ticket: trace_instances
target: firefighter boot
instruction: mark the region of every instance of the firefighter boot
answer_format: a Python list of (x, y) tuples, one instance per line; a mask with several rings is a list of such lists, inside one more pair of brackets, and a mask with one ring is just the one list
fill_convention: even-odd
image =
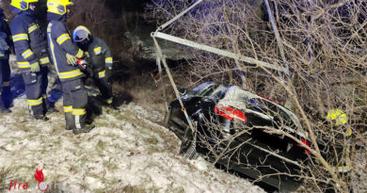
[(0, 93), (0, 114), (3, 113), (11, 113), (11, 110), (7, 109), (4, 105), (2, 98), (2, 96)]
[(66, 126), (65, 129), (68, 130), (73, 130), (75, 129), (75, 125), (74, 116), (70, 113), (65, 113)]
[(73, 133), (76, 135), (78, 135), (84, 133), (88, 133), (93, 129), (96, 127), (92, 124), (86, 124), (81, 128), (79, 128), (73, 129)]
[(33, 115), (34, 119), (44, 121), (48, 121), (49, 119), (47, 116), (43, 115), (34, 115), (34, 117)]
[(48, 113), (50, 114), (54, 113), (58, 113), (59, 112), (56, 108), (55, 103), (52, 102), (48, 99), (45, 100), (45, 101), (47, 112)]
[(74, 122), (75, 128), (74, 126), (73, 132), (76, 136), (77, 135), (84, 133), (89, 133), (95, 126), (91, 124), (86, 124), (86, 114), (82, 115), (75, 115), (74, 113)]

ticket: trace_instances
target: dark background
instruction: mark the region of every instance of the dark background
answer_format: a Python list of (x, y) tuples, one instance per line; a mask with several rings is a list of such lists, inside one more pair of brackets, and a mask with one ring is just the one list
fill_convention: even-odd
[[(154, 25), (146, 22), (145, 19), (145, 13), (144, 9), (146, 5), (151, 0), (74, 0), (75, 5), (71, 7), (72, 14), (68, 20), (68, 25), (70, 30), (79, 25), (84, 25), (90, 29), (94, 35), (98, 36), (105, 40), (112, 48), (114, 55), (118, 58), (121, 54), (126, 51), (129, 42), (128, 37), (125, 37), (125, 32), (134, 32), (139, 26)], [(40, 0), (37, 9), (37, 16), (43, 25), (47, 25), (46, 15), (47, 13), (46, 0)], [(14, 15), (11, 13), (9, 4), (11, 0), (3, 0), (1, 5), (10, 21)]]

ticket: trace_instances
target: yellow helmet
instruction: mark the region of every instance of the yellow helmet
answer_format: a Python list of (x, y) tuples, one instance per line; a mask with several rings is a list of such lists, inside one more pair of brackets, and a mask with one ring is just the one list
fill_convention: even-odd
[(37, 0), (11, 0), (11, 1), (10, 5), (22, 11), (28, 10), (29, 8), (29, 4), (32, 3), (36, 3), (39, 1)]
[(348, 123), (348, 117), (347, 115), (343, 110), (339, 109), (331, 109), (327, 114), (327, 120), (331, 121), (335, 121), (335, 125), (338, 126), (344, 125)]
[(54, 13), (59, 15), (63, 15), (67, 13), (67, 6), (69, 6), (73, 5), (73, 2), (70, 0), (47, 0), (47, 4), (48, 12), (50, 13)]

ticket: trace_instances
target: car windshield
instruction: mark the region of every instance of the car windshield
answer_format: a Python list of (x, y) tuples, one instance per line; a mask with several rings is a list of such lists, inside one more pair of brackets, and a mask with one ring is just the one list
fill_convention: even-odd
[(219, 85), (210, 95), (211, 98), (217, 100), (215, 101), (222, 99), (225, 95), (228, 89), (228, 88), (222, 85)]
[(196, 96), (207, 96), (211, 94), (215, 89), (216, 88), (216, 84), (212, 82), (207, 82), (203, 83), (194, 88), (190, 91), (190, 94)]
[(284, 125), (293, 128), (297, 127), (296, 126), (291, 117), (288, 113), (278, 106), (271, 102), (260, 98), (252, 98), (248, 99), (247, 97), (247, 108), (253, 110), (253, 111), (257, 111), (270, 116), (274, 117), (274, 121), (278, 123), (280, 125)]

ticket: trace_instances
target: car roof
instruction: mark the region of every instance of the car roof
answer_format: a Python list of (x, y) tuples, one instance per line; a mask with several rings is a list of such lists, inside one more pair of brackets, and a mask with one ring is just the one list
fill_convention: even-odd
[[(251, 92), (244, 90), (237, 86), (230, 86), (229, 88), (228, 86), (225, 96), (222, 100), (220, 100), (218, 104), (230, 105), (241, 110), (247, 110), (246, 106), (247, 100), (252, 99), (259, 99), (266, 102), (270, 103), (275, 106), (288, 115), (297, 128), (291, 128), (287, 126), (283, 127), (287, 130), (293, 133), (295, 133), (302, 137), (307, 138), (307, 134), (303, 129), (301, 124), (297, 116), (291, 111), (285, 107), (274, 102), (270, 100), (264, 98)], [(262, 114), (263, 116), (267, 116), (268, 115)]]

